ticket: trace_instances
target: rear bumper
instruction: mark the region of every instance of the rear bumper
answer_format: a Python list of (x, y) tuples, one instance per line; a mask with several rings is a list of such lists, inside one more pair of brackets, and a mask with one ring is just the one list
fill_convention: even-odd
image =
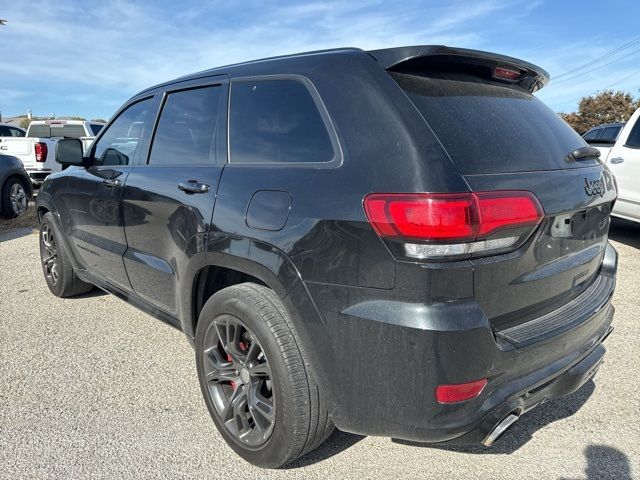
[[(477, 302), (472, 300), (430, 305), (387, 300), (376, 300), (352, 303), (348, 289), (324, 285), (307, 285), (320, 311), (326, 308), (323, 318), (327, 330), (332, 338), (333, 356), (331, 368), (325, 368), (333, 402), (332, 417), (337, 428), (358, 434), (388, 436), (411, 441), (468, 443), (482, 441), (493, 427), (509, 413), (521, 414), (547, 400), (569, 394), (577, 389), (593, 376), (601, 362), (605, 351), (602, 342), (610, 332), (614, 309), (610, 302), (614, 287), (617, 258), (615, 250), (608, 245), (599, 276), (603, 284), (597, 304), (578, 298), (576, 302), (585, 306), (581, 313), (565, 306), (557, 311), (557, 322), (551, 326), (552, 335), (541, 335), (540, 328), (532, 328), (533, 340), (514, 345), (498, 337)], [(437, 385), (463, 383), (488, 377), (488, 384), (476, 399), (452, 404), (438, 404), (434, 395)], [(547, 315), (542, 325), (551, 325)]]
[(44, 181), (50, 174), (55, 173), (50, 169), (38, 169), (28, 168), (27, 171), (31, 179), (32, 183), (36, 186), (41, 185)]
[(541, 384), (530, 387), (504, 400), (481, 418), (476, 426), (468, 425), (471, 431), (444, 443), (461, 444), (479, 443), (487, 439), (495, 427), (505, 418), (512, 413), (519, 416), (548, 400), (565, 396), (574, 392), (580, 388), (594, 376), (603, 361), (606, 350), (602, 343), (614, 328), (609, 327), (602, 338), (586, 356), (563, 371), (543, 380)]

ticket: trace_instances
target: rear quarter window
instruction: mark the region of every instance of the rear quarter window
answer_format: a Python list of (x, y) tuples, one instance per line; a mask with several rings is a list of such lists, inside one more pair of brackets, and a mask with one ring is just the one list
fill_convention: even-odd
[(289, 79), (260, 80), (251, 81), (243, 80), (233, 82), (231, 88), (230, 115), (230, 163), (320, 163), (331, 162), (335, 156), (333, 145), (322, 116), (314, 99), (307, 87), (300, 81)]
[(481, 82), (463, 78), (436, 78), (403, 73), (390, 73), (420, 112), (445, 148), (455, 165), (462, 174), (479, 174), (563, 169), (596, 165), (596, 160), (569, 163), (565, 159), (568, 153), (585, 145), (585, 141), (555, 113), (534, 96), (516, 87)]

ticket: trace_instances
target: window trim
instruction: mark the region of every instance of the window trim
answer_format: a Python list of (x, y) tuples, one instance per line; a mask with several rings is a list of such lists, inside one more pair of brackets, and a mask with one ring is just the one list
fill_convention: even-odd
[[(343, 162), (343, 153), (334, 124), (322, 99), (315, 86), (310, 79), (302, 75), (296, 74), (273, 74), (269, 75), (264, 75), (237, 77), (231, 79), (228, 93), (227, 110), (227, 136), (226, 140), (227, 146), (227, 161), (228, 165), (241, 166), (285, 167), (304, 168), (336, 168), (341, 166)], [(231, 155), (231, 135), (230, 131), (232, 94), (233, 84), (243, 82), (272, 81), (275, 80), (291, 80), (296, 81), (305, 86), (315, 104), (316, 108), (320, 115), (331, 143), (334, 154), (332, 159), (324, 162), (233, 162)]]
[[(144, 167), (161, 168), (173, 168), (185, 165), (200, 167), (212, 167), (224, 165), (225, 161), (223, 161), (227, 147), (224, 143), (227, 137), (226, 133), (221, 131), (227, 127), (226, 109), (224, 102), (228, 101), (228, 86), (229, 82), (228, 75), (224, 74), (220, 74), (192, 80), (178, 82), (163, 86), (156, 94), (159, 98), (158, 105), (153, 123), (153, 127), (150, 133), (145, 155), (138, 166)], [(153, 144), (163, 109), (170, 94), (191, 90), (219, 86), (222, 90), (220, 94), (218, 117), (218, 128), (216, 134), (216, 144), (215, 157), (212, 162), (195, 164), (191, 163), (151, 164), (150, 160)]]

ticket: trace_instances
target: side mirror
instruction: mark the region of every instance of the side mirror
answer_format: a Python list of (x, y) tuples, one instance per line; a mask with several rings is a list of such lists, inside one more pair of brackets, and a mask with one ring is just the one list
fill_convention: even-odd
[(56, 149), (55, 160), (62, 165), (81, 166), (85, 166), (85, 160), (83, 156), (83, 145), (81, 140), (73, 138), (66, 138), (68, 139), (63, 139), (57, 142)]

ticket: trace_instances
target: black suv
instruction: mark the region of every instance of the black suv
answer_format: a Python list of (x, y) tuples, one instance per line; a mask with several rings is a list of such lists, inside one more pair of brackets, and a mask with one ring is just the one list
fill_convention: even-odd
[(199, 381), (207, 407), (222, 436), (237, 453), (253, 464), (279, 468), (321, 444), (334, 429), (424, 442), (491, 443), (522, 414), (546, 400), (568, 394), (591, 379), (604, 357), (603, 341), (611, 330), (617, 255), (607, 240), (611, 207), (617, 196), (614, 180), (591, 147), (532, 94), (548, 82), (547, 72), (524, 61), (484, 52), (437, 46), (420, 46), (371, 51), (337, 49), (261, 60), (201, 72), (147, 89), (126, 102), (85, 153), (78, 139), (62, 140), (57, 147), (58, 162), (77, 166), (48, 177), (38, 197), (42, 266), (51, 292), (63, 298), (89, 291), (95, 285), (181, 329), (194, 344)]

